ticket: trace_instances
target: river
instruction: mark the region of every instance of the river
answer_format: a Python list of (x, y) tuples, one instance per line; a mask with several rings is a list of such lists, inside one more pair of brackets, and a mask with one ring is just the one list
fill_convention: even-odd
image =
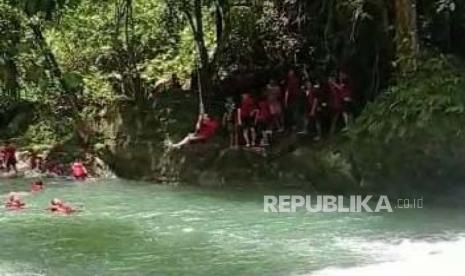
[[(19, 212), (0, 211), (0, 275), (113, 275), (302, 275), (424, 275), (463, 275), (465, 247), (465, 216), (462, 208), (428, 208), (412, 210), (397, 210), (393, 213), (323, 214), (308, 214), (303, 211), (292, 214), (263, 213), (263, 191), (225, 190), (212, 190), (163, 186), (119, 180), (109, 180), (92, 183), (78, 184), (71, 182), (50, 183), (44, 192), (33, 195), (23, 195), (29, 208)], [(54, 196), (80, 207), (83, 211), (70, 216), (51, 215), (43, 210)], [(3, 200), (8, 192), (28, 190), (25, 180), (0, 180), (0, 192)]]

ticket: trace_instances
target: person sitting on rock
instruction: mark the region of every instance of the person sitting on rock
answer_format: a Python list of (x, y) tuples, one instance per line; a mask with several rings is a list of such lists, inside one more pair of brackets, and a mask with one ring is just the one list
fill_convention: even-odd
[(9, 210), (19, 210), (25, 208), (26, 204), (24, 203), (20, 197), (20, 196), (15, 193), (10, 193), (6, 202), (5, 203), (5, 208), (7, 208)]
[(204, 114), (200, 114), (197, 122), (195, 132), (189, 134), (183, 139), (179, 142), (175, 144), (169, 141), (167, 143), (168, 147), (176, 148), (180, 148), (188, 144), (199, 142), (203, 142), (208, 140), (215, 135), (218, 128), (219, 128), (219, 124), (217, 120), (211, 117), (206, 113), (202, 113)]

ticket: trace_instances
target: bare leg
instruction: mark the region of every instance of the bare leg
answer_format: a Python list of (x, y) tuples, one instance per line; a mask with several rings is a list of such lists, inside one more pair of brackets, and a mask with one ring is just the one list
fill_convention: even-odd
[(188, 134), (184, 139), (179, 142), (175, 144), (171, 144), (170, 146), (174, 148), (180, 148), (185, 145), (191, 143), (193, 141), (201, 139), (198, 137), (193, 133), (189, 134)]
[(229, 134), (230, 140), (230, 148), (233, 148), (234, 146), (235, 139), (234, 138), (234, 134), (232, 130)]
[(277, 131), (282, 132), (284, 131), (284, 117), (281, 113), (279, 116), (279, 130)]
[(345, 112), (341, 115), (343, 116), (344, 124), (345, 124), (344, 131), (347, 131), (349, 129), (350, 121), (350, 114), (346, 112)]
[(248, 128), (245, 128), (243, 131), (243, 136), (246, 143), (246, 147), (250, 147), (250, 141), (248, 133)]
[(339, 121), (340, 114), (339, 113), (335, 113), (337, 114), (334, 114), (331, 122), (330, 133), (330, 135), (333, 135), (336, 131), (337, 125)]
[(254, 146), (256, 145), (256, 140), (257, 136), (256, 133), (255, 128), (251, 128), (250, 130), (251, 134), (251, 140), (252, 138), (251, 145)]
[(322, 135), (322, 128), (321, 123), (319, 119), (316, 119), (315, 122), (315, 126), (317, 134), (315, 138), (313, 139), (316, 141), (320, 140)]

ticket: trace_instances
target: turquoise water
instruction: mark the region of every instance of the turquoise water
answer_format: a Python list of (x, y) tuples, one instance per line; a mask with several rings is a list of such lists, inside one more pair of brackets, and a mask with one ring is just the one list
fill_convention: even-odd
[[(45, 192), (33, 195), (23, 195), (29, 209), (19, 212), (0, 211), (0, 275), (313, 275), (347, 275), (354, 269), (404, 261), (419, 255), (414, 249), (433, 257), (457, 251), (465, 254), (465, 241), (462, 237), (465, 232), (465, 216), (462, 208), (429, 208), (414, 210), (397, 210), (393, 213), (369, 214), (308, 214), (304, 212), (293, 214), (275, 214), (263, 212), (263, 195), (267, 192), (232, 190), (210, 190), (191, 188), (178, 188), (118, 180), (91, 183), (77, 184), (72, 182), (50, 183)], [(52, 215), (43, 210), (54, 196), (80, 207), (83, 211), (71, 216)], [(0, 193), (3, 199), (9, 191), (28, 190), (27, 183), (21, 180), (9, 181), (0, 180)]]

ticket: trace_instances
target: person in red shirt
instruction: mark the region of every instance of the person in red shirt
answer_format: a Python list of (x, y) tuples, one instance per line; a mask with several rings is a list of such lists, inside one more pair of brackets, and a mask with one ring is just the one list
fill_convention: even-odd
[(24, 209), (26, 205), (22, 200), (19, 195), (18, 195), (15, 193), (10, 193), (10, 194), (6, 202), (5, 203), (5, 208), (7, 208), (9, 210), (19, 210)]
[(290, 69), (285, 80), (285, 87), (284, 102), (285, 116), (286, 126), (289, 128), (293, 128), (297, 125), (298, 109), (298, 105), (300, 90), (300, 82), (299, 78), (296, 73), (294, 69)]
[(86, 180), (87, 176), (88, 178), (88, 173), (86, 168), (79, 158), (71, 165), (71, 169), (72, 175), (73, 176), (75, 180), (82, 180), (80, 181)]
[(179, 142), (175, 144), (168, 142), (168, 146), (174, 148), (180, 148), (185, 145), (196, 142), (200, 142), (208, 140), (215, 135), (219, 125), (218, 121), (208, 115), (209, 114), (203, 113), (205, 114), (200, 114), (196, 125), (196, 129), (194, 133), (188, 134), (184, 139)]
[(339, 120), (342, 117), (344, 125), (343, 129), (345, 132), (348, 128), (351, 115), (351, 108), (352, 100), (351, 91), (345, 74), (340, 74), (337, 82), (334, 77), (330, 78), (329, 82), (330, 96), (330, 105), (332, 112), (332, 119), (330, 133), (333, 134), (338, 126)]
[(50, 211), (53, 213), (58, 213), (68, 215), (74, 212), (76, 212), (76, 210), (61, 200), (56, 198), (51, 200), (50, 205), (48, 209)]
[(266, 97), (262, 97), (258, 104), (258, 110), (256, 118), (256, 125), (258, 133), (261, 135), (261, 139), (260, 146), (268, 146), (271, 139), (270, 140), (271, 132), (271, 119), (270, 106), (268, 101)]
[(239, 107), (237, 117), (239, 127), (242, 129), (244, 139), (246, 143), (246, 147), (255, 146), (256, 140), (255, 118), (258, 111), (254, 100), (249, 93), (242, 94), (242, 100)]
[(12, 168), (16, 174), (18, 172), (17, 170), (16, 163), (17, 165), (16, 153), (16, 149), (13, 145), (8, 142), (7, 142), (3, 151), (4, 153), (5, 165), (7, 173), (8, 171), (9, 173)]

